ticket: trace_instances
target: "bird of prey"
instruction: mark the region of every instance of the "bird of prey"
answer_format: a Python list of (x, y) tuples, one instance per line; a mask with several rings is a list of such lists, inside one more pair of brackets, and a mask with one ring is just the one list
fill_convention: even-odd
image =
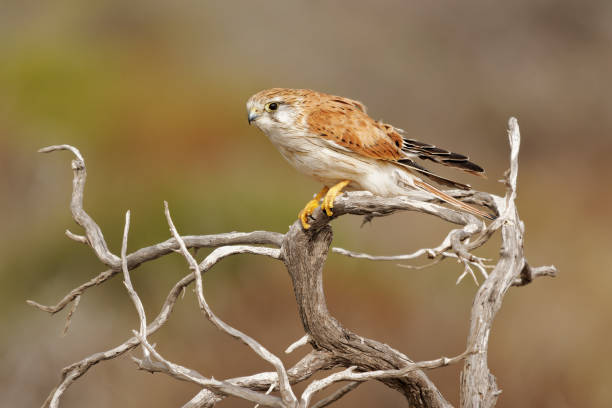
[(298, 215), (304, 229), (310, 228), (308, 218), (319, 205), (319, 201), (323, 198), (321, 208), (331, 217), (335, 198), (344, 190), (365, 190), (379, 196), (400, 196), (413, 189), (428, 191), (438, 198), (472, 214), (491, 219), (489, 214), (456, 199), (422, 180), (423, 176), (441, 185), (467, 190), (470, 186), (438, 176), (417, 163), (415, 159), (429, 160), (444, 165), (454, 167), (472, 174), (484, 176), (484, 170), (466, 156), (405, 137), (402, 130), (373, 119), (367, 114), (365, 106), (360, 102), (346, 98), (305, 89), (272, 88), (258, 92), (247, 100), (248, 122), (263, 131), (285, 159), (299, 171), (318, 180), (325, 186), (304, 208)]

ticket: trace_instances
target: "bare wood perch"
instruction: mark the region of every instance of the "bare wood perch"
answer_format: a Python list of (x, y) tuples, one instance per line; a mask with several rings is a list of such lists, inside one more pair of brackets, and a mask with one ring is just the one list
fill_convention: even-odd
[[(85, 161), (78, 149), (68, 145), (51, 146), (39, 151), (70, 150), (77, 158), (71, 162), (74, 174), (71, 207), (72, 217), (84, 229), (84, 236), (66, 230), (67, 237), (92, 248), (98, 258), (108, 269), (72, 290), (54, 305), (46, 306), (33, 301), (27, 303), (53, 314), (74, 302), (67, 320), (67, 326), (80, 298), (88, 288), (102, 284), (122, 271), (125, 285), (138, 313), (139, 328), (126, 341), (111, 349), (93, 354), (63, 369), (60, 383), (52, 391), (42, 407), (58, 408), (63, 392), (96, 363), (118, 357), (141, 345), (143, 358), (134, 358), (139, 368), (197, 384), (203, 389), (183, 407), (211, 407), (230, 395), (267, 406), (284, 407), (308, 407), (317, 392), (341, 381), (348, 383), (312, 406), (317, 408), (328, 406), (356, 388), (362, 382), (375, 379), (402, 393), (411, 407), (447, 407), (451, 406), (424, 371), (464, 361), (460, 384), (461, 407), (491, 407), (495, 405), (500, 391), (487, 365), (488, 340), (494, 317), (500, 308), (505, 294), (510, 287), (527, 285), (539, 276), (557, 276), (555, 266), (531, 267), (526, 261), (523, 251), (524, 226), (519, 217), (516, 204), (520, 135), (517, 121), (512, 117), (509, 122), (510, 168), (506, 181), (507, 191), (505, 197), (475, 191), (451, 190), (446, 193), (469, 203), (485, 206), (499, 217), (488, 225), (471, 215), (444, 206), (434, 198), (420, 191), (400, 197), (382, 198), (363, 192), (345, 193), (336, 199), (332, 218), (316, 209), (309, 230), (303, 230), (299, 221), (295, 222), (286, 234), (264, 231), (193, 236), (179, 236), (166, 206), (166, 216), (172, 235), (168, 240), (127, 254), (127, 238), (129, 227), (129, 210), (126, 217), (121, 253), (118, 257), (109, 250), (101, 229), (83, 208), (83, 194), (86, 177)], [(410, 254), (381, 257), (335, 248), (335, 253), (377, 261), (405, 261), (424, 256), (436, 263), (452, 257), (464, 264), (459, 280), (468, 274), (477, 281), (476, 268), (484, 279), (475, 296), (470, 319), (470, 329), (464, 352), (453, 358), (444, 357), (429, 361), (414, 362), (403, 353), (377, 341), (365, 338), (344, 328), (328, 311), (323, 290), (323, 269), (332, 240), (331, 220), (345, 214), (362, 215), (368, 219), (391, 214), (397, 211), (417, 211), (436, 216), (457, 226), (434, 248), (424, 248)], [(203, 294), (203, 274), (224, 258), (239, 253), (263, 255), (283, 262), (291, 277), (300, 316), (306, 335), (286, 349), (290, 352), (309, 343), (313, 349), (293, 367), (286, 369), (281, 360), (253, 338), (221, 321), (208, 306)], [(243, 342), (274, 367), (274, 371), (220, 381), (206, 377), (191, 369), (171, 362), (156, 351), (146, 338), (165, 324), (180, 294), (195, 281), (197, 301), (205, 318), (225, 333)], [(174, 252), (180, 252), (190, 264), (190, 272), (173, 286), (157, 316), (149, 323), (137, 292), (131, 284), (130, 271), (145, 263)], [(486, 243), (497, 230), (501, 230), (502, 241), (499, 258), (494, 267), (470, 252)], [(336, 367), (345, 369), (310, 383), (298, 399), (292, 385), (306, 380), (318, 372)], [(216, 248), (199, 263), (189, 252), (188, 248)]]

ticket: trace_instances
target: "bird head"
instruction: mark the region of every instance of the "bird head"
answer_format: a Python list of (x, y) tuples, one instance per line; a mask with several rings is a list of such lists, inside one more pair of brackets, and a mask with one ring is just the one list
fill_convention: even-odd
[(305, 90), (300, 90), (281, 88), (274, 88), (261, 91), (249, 98), (246, 104), (249, 124), (253, 124), (268, 134), (275, 131), (286, 131), (293, 129), (299, 128), (302, 116)]

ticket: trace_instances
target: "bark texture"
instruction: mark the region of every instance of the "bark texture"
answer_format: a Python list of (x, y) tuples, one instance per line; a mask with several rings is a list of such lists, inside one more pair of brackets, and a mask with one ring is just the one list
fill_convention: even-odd
[[(325, 350), (331, 353), (336, 364), (345, 367), (357, 366), (362, 371), (390, 370), (402, 368), (413, 361), (401, 353), (385, 344), (359, 336), (343, 327), (328, 311), (323, 288), (323, 269), (332, 240), (333, 233), (330, 225), (317, 223), (308, 231), (303, 230), (299, 221), (293, 224), (286, 235), (281, 248), (282, 258), (292, 279), (300, 317), (306, 333), (310, 335), (310, 342), (315, 349)], [(380, 380), (387, 385), (403, 393), (411, 407), (445, 407), (450, 406), (435, 386), (422, 371), (418, 370), (402, 378)]]

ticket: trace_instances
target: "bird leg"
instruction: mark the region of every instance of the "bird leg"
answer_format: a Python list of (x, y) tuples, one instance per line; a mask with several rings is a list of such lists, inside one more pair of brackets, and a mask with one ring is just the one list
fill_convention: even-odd
[(321, 206), (322, 210), (324, 210), (328, 216), (332, 216), (333, 213), (332, 210), (335, 198), (340, 194), (343, 188), (347, 186), (350, 182), (350, 180), (344, 180), (330, 188), (325, 197)]
[(319, 205), (319, 200), (328, 192), (329, 188), (324, 186), (321, 191), (317, 193), (315, 197), (307, 203), (305, 207), (299, 212), (298, 217), (300, 220), (304, 229), (309, 229), (310, 225), (308, 224), (307, 219)]

